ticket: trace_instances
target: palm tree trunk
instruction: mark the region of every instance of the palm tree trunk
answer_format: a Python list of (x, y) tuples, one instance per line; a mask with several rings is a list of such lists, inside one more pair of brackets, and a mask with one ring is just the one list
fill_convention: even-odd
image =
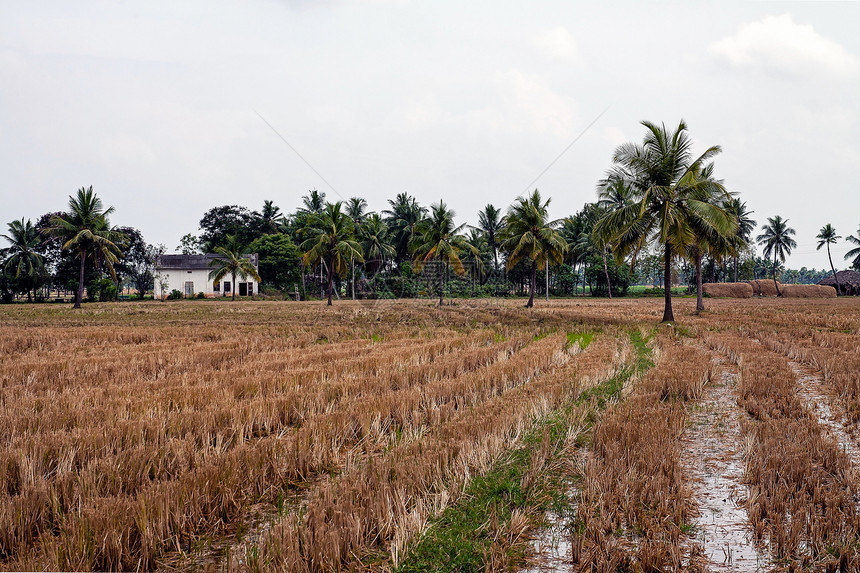
[(832, 262), (832, 258), (830, 252), (829, 243), (827, 243), (827, 248), (828, 256), (831, 268), (836, 284), (837, 291), (837, 295), (841, 295), (841, 289), (838, 277)]
[(738, 269), (739, 257), (735, 257), (734, 260), (734, 282), (737, 283), (738, 281)]
[(776, 270), (776, 255), (774, 254), (773, 262), (772, 267), (772, 276), (777, 293), (777, 296), (781, 296), (781, 294), (776, 278), (775, 274)]
[(333, 261), (332, 259), (331, 264), (327, 265), (327, 282), (328, 286), (327, 293), (327, 306), (332, 306), (333, 276), (334, 259)]
[(354, 255), (351, 255), (352, 279), (352, 300), (356, 300), (355, 285), (355, 266)]
[(672, 308), (671, 289), (671, 264), (672, 260), (671, 245), (666, 241), (664, 253), (664, 313), (662, 322), (674, 321), (674, 317)]
[(703, 301), (702, 288), (702, 272), (701, 263), (702, 259), (701, 254), (696, 248), (695, 254), (697, 297), (696, 311), (704, 311), (705, 309)]
[(77, 309), (81, 308), (81, 304), (83, 296), (84, 281), (85, 269), (85, 259), (86, 253), (84, 249), (79, 250), (80, 264), (79, 283), (74, 304), (73, 305), (73, 309)]
[(439, 260), (440, 269), (439, 270), (439, 307), (443, 306), (444, 284), (445, 274), (441, 268), (441, 257)]
[(605, 248), (602, 251), (602, 255), (605, 275), (607, 282), (608, 295), (609, 299), (612, 299), (610, 278), (608, 271)]
[(532, 270), (529, 291), (529, 299), (526, 305), (526, 308), (532, 308), (534, 305), (534, 297), (536, 280), (537, 268), (537, 264), (535, 260), (532, 266)]
[(236, 292), (238, 287), (236, 281), (236, 276), (237, 276), (235, 272), (234, 271), (231, 275), (232, 279), (231, 291), (232, 297), (232, 301), (235, 301), (236, 297)]
[(545, 274), (545, 298), (546, 302), (549, 302), (549, 267), (548, 260), (546, 261)]

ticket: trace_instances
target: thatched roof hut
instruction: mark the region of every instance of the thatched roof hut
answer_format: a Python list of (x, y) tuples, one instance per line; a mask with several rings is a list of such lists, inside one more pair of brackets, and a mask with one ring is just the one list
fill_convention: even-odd
[[(839, 284), (841, 288), (841, 294), (846, 295), (860, 295), (860, 273), (852, 270), (843, 270), (836, 273), (839, 280)], [(820, 285), (826, 285), (836, 288), (836, 281), (832, 274), (818, 283)]]

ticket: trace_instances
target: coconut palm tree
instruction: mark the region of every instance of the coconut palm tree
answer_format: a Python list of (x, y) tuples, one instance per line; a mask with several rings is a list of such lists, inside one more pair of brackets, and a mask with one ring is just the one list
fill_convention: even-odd
[(265, 234), (273, 234), (278, 233), (283, 222), (284, 217), (278, 206), (275, 206), (272, 200), (264, 200), (263, 208), (260, 217), (261, 230)]
[(326, 193), (313, 189), (307, 195), (302, 198), (302, 207), (298, 209), (299, 212), (309, 214), (319, 214), (324, 210), (326, 203), (325, 201)]
[(471, 245), (461, 233), (466, 224), (455, 225), (454, 220), (455, 212), (449, 209), (442, 200), (438, 205), (432, 206), (430, 216), (419, 223), (416, 227), (410, 246), (413, 256), (415, 269), (419, 271), (426, 268), (428, 264), (435, 264), (433, 270), (439, 274), (439, 306), (443, 305), (445, 277), (449, 268), (453, 268), (454, 272), (461, 276), (465, 274), (466, 270), (460, 257), (468, 253), (474, 254), (477, 250), (476, 246)]
[(826, 245), (828, 257), (836, 285), (838, 294), (841, 294), (842, 291), (836, 271), (832, 261), (830, 250), (830, 245), (835, 243), (842, 237), (837, 235), (834, 227), (829, 223), (820, 229), (819, 234), (815, 237), (819, 240), (816, 249), (820, 250), (822, 246)]
[(858, 225), (857, 236), (849, 235), (846, 240), (857, 246), (846, 253), (844, 257), (845, 261), (853, 257), (852, 266), (855, 270), (860, 271), (860, 227)]
[(342, 211), (342, 202), (337, 202), (333, 204), (327, 204), (321, 213), (312, 215), (303, 233), (310, 238), (303, 242), (301, 247), (305, 252), (303, 260), (306, 264), (324, 263), (327, 268), (327, 305), (332, 306), (333, 281), (335, 274), (342, 277), (348, 273), (349, 261), (354, 259), (360, 262), (364, 261), (360, 244), (354, 239), (354, 224), (348, 214)]
[(214, 268), (209, 272), (208, 279), (218, 282), (228, 275), (232, 278), (231, 288), (233, 301), (235, 301), (237, 289), (237, 276), (243, 280), (250, 276), (259, 282), (261, 279), (250, 258), (246, 256), (249, 252), (246, 246), (242, 245), (235, 235), (226, 235), (224, 246), (215, 247), (213, 251), (217, 256), (210, 261), (209, 266)]
[(642, 144), (627, 143), (618, 147), (613, 154), (614, 166), (607, 175), (606, 181), (621, 180), (630, 188), (632, 203), (625, 207), (611, 211), (597, 222), (593, 233), (611, 243), (617, 260), (622, 261), (629, 255), (635, 258), (649, 242), (656, 242), (662, 247), (664, 263), (664, 321), (674, 321), (671, 297), (671, 271), (673, 258), (683, 255), (696, 239), (692, 224), (693, 218), (719, 235), (727, 236), (733, 232), (733, 225), (730, 218), (722, 208), (697, 196), (702, 186), (711, 184), (699, 179), (696, 174), (708, 160), (720, 152), (720, 146), (712, 146), (695, 159), (691, 153), (692, 142), (687, 132), (687, 124), (682, 120), (674, 131), (670, 131), (664, 126), (642, 121), (647, 131)]
[(0, 235), (12, 245), (5, 251), (8, 256), (3, 267), (8, 271), (14, 269), (14, 276), (19, 279), (23, 276), (28, 279), (27, 297), (28, 301), (32, 301), (30, 285), (35, 291), (34, 281), (44, 269), (43, 259), (41, 255), (35, 251), (40, 242), (39, 233), (28, 218), (25, 223), (24, 218), (8, 223), (9, 235)]
[[(366, 216), (366, 211), (368, 204), (364, 198), (353, 197), (348, 200), (346, 207), (346, 214), (352, 219), (355, 229), (359, 229)], [(355, 285), (355, 260), (353, 256), (350, 263), (351, 273), (351, 283), (352, 299), (356, 300)]]
[(478, 229), (484, 233), (487, 243), (493, 254), (494, 272), (498, 270), (498, 238), (505, 225), (505, 218), (502, 214), (500, 209), (498, 209), (491, 204), (487, 204), (485, 208), (478, 213), (479, 219)]
[(107, 218), (113, 211), (113, 207), (104, 209), (101, 201), (90, 188), (80, 188), (75, 196), (69, 196), (69, 211), (62, 216), (51, 217), (51, 226), (48, 232), (65, 240), (62, 250), (74, 250), (80, 261), (79, 283), (73, 308), (80, 308), (83, 295), (85, 271), (85, 262), (88, 256), (103, 260), (115, 281), (116, 275), (113, 265), (122, 254), (117, 243), (124, 239), (124, 235), (113, 230)]
[(419, 205), (415, 198), (406, 193), (399, 193), (394, 200), (387, 200), (391, 208), (382, 212), (386, 217), (385, 221), (391, 231), (396, 252), (395, 260), (398, 264), (409, 257), (409, 246), (414, 236), (418, 224), (423, 220), (427, 213), (427, 209)]
[(788, 220), (783, 220), (778, 214), (777, 216), (768, 218), (768, 223), (762, 226), (762, 233), (756, 237), (757, 243), (764, 246), (763, 254), (766, 259), (772, 256), (772, 276), (777, 292), (778, 296), (782, 296), (776, 279), (777, 258), (781, 262), (785, 262), (786, 256), (790, 254), (792, 249), (797, 246), (796, 241), (790, 237), (795, 234), (795, 230), (787, 226)]
[(358, 236), (360, 241), (367, 271), (373, 274), (380, 269), (384, 268), (387, 260), (393, 260), (396, 254), (395, 248), (389, 242), (389, 229), (382, 217), (377, 213), (371, 213), (359, 228)]
[(527, 259), (531, 262), (531, 276), (527, 308), (533, 307), (537, 276), (537, 271), (545, 269), (552, 262), (561, 264), (568, 249), (568, 244), (556, 228), (559, 222), (549, 220), (548, 211), (549, 199), (542, 201), (539, 191), (536, 188), (532, 194), (524, 198), (519, 198), (517, 202), (508, 209), (507, 222), (502, 235), (503, 240), (501, 247), (508, 255), (508, 269), (512, 268), (522, 260)]
[(736, 197), (732, 197), (724, 204), (724, 208), (732, 217), (736, 221), (738, 229), (732, 242), (733, 252), (732, 256), (734, 260), (734, 282), (738, 282), (738, 272), (740, 252), (749, 245), (753, 231), (758, 223), (749, 216), (755, 212), (748, 209), (745, 202)]

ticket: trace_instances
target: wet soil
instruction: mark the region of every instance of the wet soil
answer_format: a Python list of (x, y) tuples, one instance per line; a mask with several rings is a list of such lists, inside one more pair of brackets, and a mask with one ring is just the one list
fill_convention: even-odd
[(743, 505), (748, 489), (743, 485), (744, 461), (743, 443), (740, 431), (740, 420), (747, 414), (737, 405), (735, 389), (739, 375), (737, 369), (725, 360), (718, 360), (715, 364), (714, 376), (700, 401), (693, 406), (687, 430), (684, 436), (685, 449), (682, 455), (682, 464), (690, 479), (692, 492), (698, 503), (699, 516), (694, 526), (694, 536), (703, 549), (709, 572), (754, 572), (770, 570), (766, 548), (755, 545), (748, 523), (748, 515)]

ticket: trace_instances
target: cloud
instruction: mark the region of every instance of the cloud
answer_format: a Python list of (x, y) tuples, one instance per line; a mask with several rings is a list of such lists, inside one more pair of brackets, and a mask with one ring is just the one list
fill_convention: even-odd
[(575, 38), (563, 27), (559, 26), (545, 31), (535, 36), (533, 40), (534, 44), (542, 55), (551, 59), (573, 62), (579, 60), (579, 53)]
[(742, 24), (735, 35), (724, 38), (710, 45), (710, 51), (736, 67), (765, 69), (793, 75), (828, 74), (842, 77), (855, 76), (860, 70), (858, 58), (833, 41), (820, 35), (812, 26), (797, 24), (789, 13), (778, 16), (769, 16), (757, 22)]

